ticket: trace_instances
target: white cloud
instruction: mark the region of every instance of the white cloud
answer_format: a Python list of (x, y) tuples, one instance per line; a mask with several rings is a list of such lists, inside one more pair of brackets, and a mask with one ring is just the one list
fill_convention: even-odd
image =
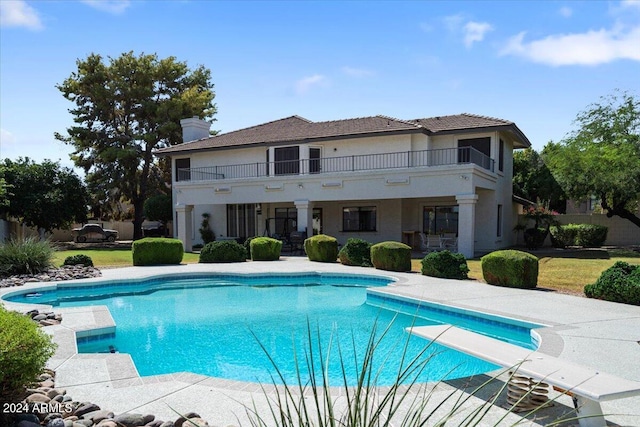
[(305, 77), (297, 81), (295, 85), (296, 93), (301, 95), (306, 93), (313, 87), (326, 84), (328, 79), (324, 76), (319, 74), (316, 74), (311, 76)]
[(37, 11), (22, 0), (0, 0), (0, 26), (5, 27), (24, 27), (31, 30), (40, 30), (44, 28)]
[(558, 12), (563, 17), (568, 18), (572, 16), (573, 12), (573, 11), (570, 7), (564, 6), (565, 7), (561, 7)]
[(596, 65), (610, 62), (620, 59), (629, 59), (640, 62), (640, 26), (629, 29), (618, 27), (610, 30), (604, 29), (584, 33), (552, 35), (545, 38), (528, 42), (524, 41), (526, 33), (522, 32), (510, 39), (505, 47), (500, 53), (504, 55), (513, 55), (522, 57), (535, 62), (554, 66), (573, 65)]
[(474, 42), (478, 42), (483, 40), (486, 33), (493, 30), (493, 27), (488, 23), (484, 22), (480, 22), (468, 21), (464, 26), (464, 43), (467, 48), (470, 48)]
[(640, 9), (640, 0), (624, 0), (622, 1), (621, 2), (621, 6), (624, 8), (636, 8)]
[(456, 14), (458, 15), (453, 15), (447, 16), (443, 18), (443, 22), (445, 26), (448, 30), (452, 32), (456, 32), (459, 31), (464, 21), (464, 17), (460, 14)]
[(352, 77), (361, 78), (370, 77), (374, 75), (375, 74), (373, 71), (366, 69), (350, 67), (351, 66), (345, 66), (341, 68), (343, 73)]
[(124, 12), (131, 4), (131, 0), (82, 0), (82, 2), (98, 10), (99, 10), (114, 14), (120, 14)]
[[(0, 128), (0, 151), (3, 146), (5, 147), (13, 144), (17, 141), (14, 135), (6, 129)], [(0, 157), (2, 157), (1, 154), (0, 152)]]

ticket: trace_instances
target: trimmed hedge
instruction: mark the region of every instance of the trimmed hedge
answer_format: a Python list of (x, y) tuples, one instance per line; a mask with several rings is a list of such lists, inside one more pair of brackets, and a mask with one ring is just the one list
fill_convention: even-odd
[(554, 226), (550, 227), (551, 241), (554, 247), (563, 248), (569, 246), (596, 247), (601, 247), (605, 242), (607, 237), (608, 227), (599, 225), (589, 224), (566, 224), (568, 225)]
[(250, 245), (251, 259), (255, 261), (271, 261), (278, 260), (280, 256), (282, 245), (282, 241), (267, 237), (256, 237), (250, 241)]
[(244, 247), (246, 252), (246, 259), (251, 259), (251, 247), (250, 245), (251, 241), (257, 237), (259, 236), (253, 236), (247, 238), (244, 243)]
[(323, 234), (319, 234), (306, 239), (304, 242), (304, 249), (310, 261), (323, 262), (336, 262), (338, 255), (338, 242), (336, 238)]
[(132, 247), (133, 266), (139, 266), (177, 264), (181, 264), (184, 253), (183, 243), (179, 239), (161, 238), (144, 238), (133, 242)]
[(86, 267), (93, 267), (94, 265), (92, 259), (88, 255), (82, 254), (78, 254), (72, 256), (66, 257), (63, 263), (63, 265), (82, 265)]
[(200, 252), (199, 263), (219, 263), (240, 262), (244, 262), (247, 260), (245, 247), (232, 240), (227, 241), (214, 241), (206, 244)]
[(0, 305), (0, 368), (0, 402), (19, 402), (24, 396), (25, 388), (35, 382), (43, 370), (47, 361), (54, 353), (56, 346), (51, 340), (50, 336), (46, 333), (29, 317), (17, 312), (8, 311)]
[(374, 267), (378, 269), (391, 271), (404, 272), (411, 270), (411, 247), (403, 243), (392, 241), (387, 241), (372, 245), (371, 250), (371, 260)]
[(372, 267), (371, 256), (371, 243), (359, 238), (349, 238), (344, 246), (340, 250), (338, 253), (338, 257), (341, 263), (345, 265), (368, 267)]
[(585, 295), (590, 298), (595, 298), (610, 301), (640, 306), (640, 265), (631, 265), (625, 262), (618, 261), (611, 267), (603, 272), (595, 283), (586, 285), (584, 289)]
[(459, 253), (453, 253), (445, 249), (444, 251), (432, 252), (425, 256), (421, 261), (422, 267), (421, 271), (423, 275), (441, 278), (464, 280), (468, 278), (467, 274), (469, 271), (465, 256)]
[(502, 250), (490, 253), (481, 258), (481, 265), (484, 279), (487, 283), (500, 286), (531, 289), (537, 287), (538, 269), (538, 260), (535, 256), (525, 252), (514, 250)]

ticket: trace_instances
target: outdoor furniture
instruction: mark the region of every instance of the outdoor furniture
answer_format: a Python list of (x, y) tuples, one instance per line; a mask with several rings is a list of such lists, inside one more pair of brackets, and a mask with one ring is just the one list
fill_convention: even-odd
[(449, 325), (437, 325), (406, 328), (410, 333), (427, 339), (506, 368), (513, 368), (520, 380), (523, 376), (531, 378), (534, 385), (542, 382), (552, 385), (556, 391), (572, 396), (581, 427), (603, 427), (607, 425), (602, 410), (600, 402), (640, 395), (640, 382), (632, 381), (614, 376), (561, 359)]
[(440, 238), (439, 236), (431, 235), (427, 235), (424, 233), (419, 233), (420, 239), (420, 250), (424, 253), (441, 250), (442, 248)]
[(457, 236), (453, 233), (445, 233), (440, 236), (440, 245), (442, 249), (444, 249), (448, 250), (452, 252), (457, 252), (457, 240), (458, 240)]

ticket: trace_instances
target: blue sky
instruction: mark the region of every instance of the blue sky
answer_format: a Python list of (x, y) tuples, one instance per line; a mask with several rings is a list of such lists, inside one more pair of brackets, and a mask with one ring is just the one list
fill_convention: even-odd
[(571, 131), (576, 114), (617, 88), (640, 95), (640, 1), (547, 1), (301, 2), (256, 2), (87, 0), (83, 1), (22, 1), (0, 0), (0, 158), (27, 156), (39, 161), (48, 158), (70, 167), (70, 147), (54, 140), (53, 133), (62, 133), (72, 124), (71, 105), (55, 87), (76, 69), (76, 61), (94, 53), (114, 57), (128, 51), (176, 57), (193, 68), (201, 64), (211, 70), (218, 110), (214, 128), (225, 132), (297, 114), (314, 121), (340, 119), (381, 114), (406, 119), (468, 112), (515, 121), (539, 151), (550, 140), (558, 141)]

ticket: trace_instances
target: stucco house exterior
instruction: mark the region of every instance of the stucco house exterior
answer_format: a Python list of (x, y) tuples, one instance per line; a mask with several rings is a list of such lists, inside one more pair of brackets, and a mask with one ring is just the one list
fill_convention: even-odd
[(175, 210), (174, 235), (183, 241), (187, 251), (201, 241), (198, 230), (204, 213), (211, 214), (210, 224), (218, 238), (244, 238), (256, 235), (275, 235), (287, 238), (293, 230), (307, 234), (322, 233), (336, 237), (341, 244), (353, 236), (375, 243), (388, 240), (401, 241), (418, 246), (418, 233), (434, 234), (451, 233), (458, 236), (457, 249), (467, 257), (512, 245), (515, 238), (512, 228), (517, 220), (517, 211), (512, 198), (512, 155), (514, 149), (530, 147), (530, 142), (516, 124), (506, 120), (470, 114), (460, 114), (412, 120), (404, 120), (383, 116), (316, 122), (294, 116), (215, 136), (209, 136), (209, 123), (195, 117), (182, 120), (184, 144), (157, 150), (156, 155), (170, 156), (172, 163), (172, 187)]

